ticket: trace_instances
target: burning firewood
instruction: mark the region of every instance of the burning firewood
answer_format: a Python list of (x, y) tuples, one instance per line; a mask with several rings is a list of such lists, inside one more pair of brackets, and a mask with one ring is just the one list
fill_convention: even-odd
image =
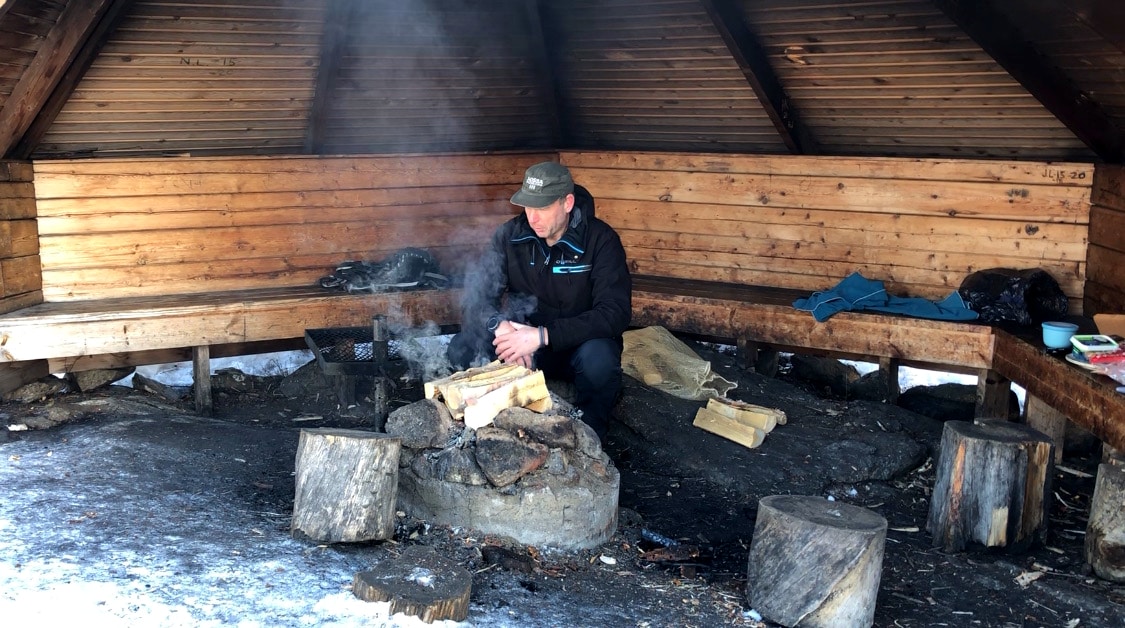
[(526, 407), (537, 412), (549, 411), (552, 406), (548, 389), (542, 372), (530, 370), (518, 364), (501, 364), (498, 360), (487, 365), (459, 372), (445, 378), (426, 383), (424, 389), (426, 398), (441, 398), (456, 419), (464, 420), (467, 427), (477, 429), (491, 423), (500, 410), (511, 407)]

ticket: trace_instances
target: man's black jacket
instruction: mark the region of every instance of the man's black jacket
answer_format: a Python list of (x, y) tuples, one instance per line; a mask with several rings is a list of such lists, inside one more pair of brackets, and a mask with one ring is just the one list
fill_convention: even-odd
[(566, 232), (552, 248), (537, 236), (522, 213), (500, 226), (493, 235), (492, 248), (498, 264), (500, 279), (487, 297), (495, 313), (502, 293), (508, 292), (508, 305), (501, 317), (547, 328), (552, 349), (561, 351), (571, 349), (592, 338), (619, 338), (628, 325), (631, 315), (631, 282), (624, 250), (618, 235), (609, 225), (594, 216), (594, 201), (584, 187), (576, 185), (574, 206)]

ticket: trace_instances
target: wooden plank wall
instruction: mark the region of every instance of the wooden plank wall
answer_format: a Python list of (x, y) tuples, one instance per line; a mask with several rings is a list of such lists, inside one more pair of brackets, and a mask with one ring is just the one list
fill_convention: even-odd
[(1090, 313), (1125, 313), (1125, 256), (1125, 167), (1099, 165), (1094, 180), (1090, 226), (1090, 243), (1088, 257), (1088, 278), (1085, 295), (1086, 310)]
[(515, 211), (507, 199), (520, 184), (526, 166), (555, 156), (543, 153), (496, 155), (418, 155), (414, 156), (113, 159), (45, 161), (35, 163), (44, 298), (49, 302), (310, 285), (347, 259), (378, 260), (401, 247), (416, 246), (432, 251), (451, 273), (485, 245), (493, 229)]
[(571, 167), (576, 181), (587, 186), (597, 199), (598, 215), (619, 230), (635, 273), (812, 290), (825, 290), (853, 271), (885, 282), (892, 294), (941, 298), (954, 291), (969, 272), (992, 267), (1045, 268), (1071, 298), (1071, 310), (1080, 313), (1086, 273), (1086, 255), (1093, 168), (1092, 164), (957, 160), (635, 153), (561, 152), (561, 161)]
[(32, 168), (28, 162), (0, 162), (0, 313), (10, 312), (42, 301), (39, 248)]

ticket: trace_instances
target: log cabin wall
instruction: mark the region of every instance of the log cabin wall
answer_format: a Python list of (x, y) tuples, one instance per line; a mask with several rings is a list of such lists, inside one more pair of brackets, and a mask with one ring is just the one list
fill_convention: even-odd
[(44, 298), (49, 302), (196, 293), (267, 287), (313, 285), (343, 260), (377, 260), (402, 247), (415, 246), (430, 249), (451, 272), (485, 244), (494, 227), (514, 213), (508, 201), (528, 165), (555, 156), (546, 152), (502, 155), (435, 155), (359, 157), (165, 158), (38, 161), (35, 169)]
[(1088, 313), (1125, 313), (1125, 275), (1122, 271), (1125, 266), (1125, 167), (1100, 165), (1097, 169), (1093, 191), (1090, 225), (1090, 243), (1088, 257), (1088, 278), (1085, 294), (1085, 306)]
[(653, 153), (561, 152), (561, 161), (571, 167), (575, 180), (587, 186), (598, 201), (598, 215), (619, 230), (634, 273), (824, 291), (853, 271), (884, 282), (895, 295), (940, 298), (955, 290), (969, 272), (992, 267), (1041, 268), (1053, 275), (1070, 299), (1072, 312), (1082, 311), (1093, 166), (1088, 164), (996, 161)]
[(33, 175), (30, 163), (5, 161), (0, 163), (0, 313), (9, 312), (42, 302), (39, 244), (36, 220), (36, 207), (32, 179)]

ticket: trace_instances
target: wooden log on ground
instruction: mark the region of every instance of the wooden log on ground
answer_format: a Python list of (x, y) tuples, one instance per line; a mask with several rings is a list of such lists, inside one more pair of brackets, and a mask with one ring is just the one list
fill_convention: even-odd
[(951, 421), (945, 423), (927, 525), (934, 547), (950, 551), (961, 551), (972, 543), (1018, 551), (1044, 539), (1047, 525), (1047, 498), (1050, 494), (1049, 483), (1053, 473), (1053, 446), (1049, 437), (1028, 426), (998, 419), (974, 423)]
[(390, 602), (390, 614), (402, 613), (417, 617), (427, 623), (442, 620), (462, 621), (467, 618), (471, 588), (471, 574), (465, 569), (435, 553), (433, 549), (420, 546), (410, 546), (396, 559), (388, 559), (370, 570), (357, 573), (353, 581), (353, 592), (358, 598), (372, 602)]
[(750, 605), (769, 620), (787, 626), (847, 628), (871, 626), (880, 580), (887, 525), (885, 518), (865, 508), (809, 496), (778, 495), (760, 499), (748, 564), (747, 593)]
[(756, 448), (763, 442), (766, 435), (765, 431), (754, 426), (716, 412), (706, 407), (698, 408), (693, 422), (693, 426), (733, 441), (748, 448)]
[(1086, 560), (1098, 577), (1112, 582), (1125, 583), (1125, 510), (1122, 506), (1125, 502), (1125, 467), (1103, 462), (1099, 467), (1086, 531), (1084, 552)]
[(291, 530), (299, 530), (314, 540), (321, 542), (351, 542), (389, 539), (393, 536), (401, 443), (399, 438), (380, 433), (343, 429), (322, 428), (301, 430), (296, 457), (296, 492)]

